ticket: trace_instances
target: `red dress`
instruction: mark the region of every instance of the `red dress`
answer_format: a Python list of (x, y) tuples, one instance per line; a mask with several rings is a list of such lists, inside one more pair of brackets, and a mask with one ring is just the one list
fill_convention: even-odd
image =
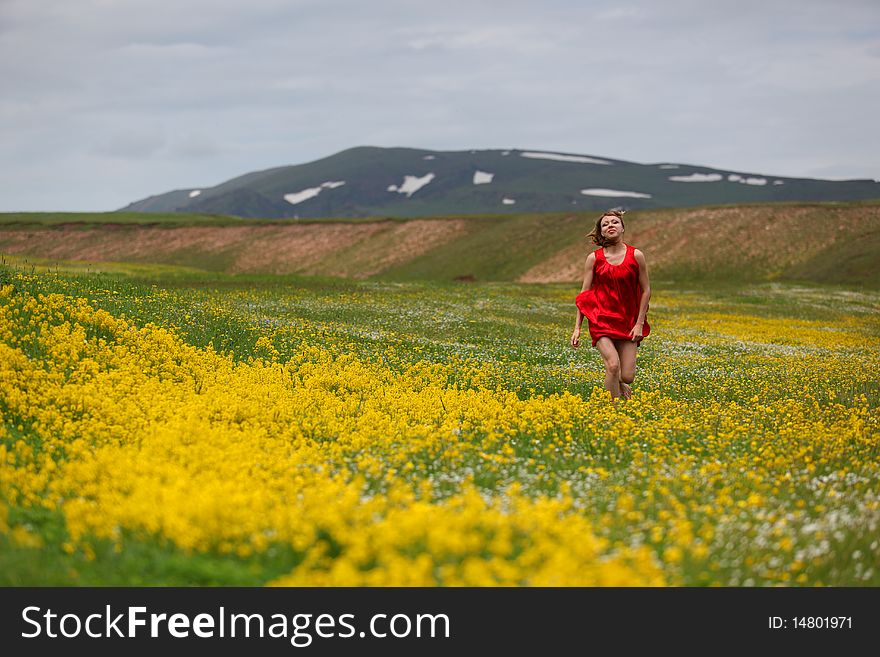
[[(620, 265), (612, 265), (607, 262), (602, 248), (596, 249), (591, 288), (578, 294), (575, 300), (575, 304), (588, 321), (589, 332), (594, 346), (600, 337), (606, 336), (614, 340), (631, 340), (630, 332), (635, 325), (638, 318), (642, 290), (639, 281), (640, 267), (634, 256), (635, 248), (627, 244), (625, 256)], [(647, 336), (651, 329), (646, 320), (643, 326), (643, 337)]]

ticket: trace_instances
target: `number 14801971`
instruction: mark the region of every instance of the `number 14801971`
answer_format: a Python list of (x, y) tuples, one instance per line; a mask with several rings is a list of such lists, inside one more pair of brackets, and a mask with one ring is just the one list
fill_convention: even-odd
[(846, 616), (799, 616), (787, 618), (776, 616), (770, 616), (768, 619), (768, 627), (771, 629), (852, 629), (852, 617)]

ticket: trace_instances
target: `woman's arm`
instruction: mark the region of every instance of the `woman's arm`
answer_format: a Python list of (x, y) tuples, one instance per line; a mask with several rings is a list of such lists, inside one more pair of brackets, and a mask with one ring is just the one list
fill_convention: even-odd
[[(593, 274), (593, 269), (595, 261), (595, 254), (590, 252), (585, 261), (585, 266), (584, 277), (581, 292), (589, 290), (592, 284)], [(584, 316), (578, 307), (575, 326), (571, 339), (571, 346), (575, 348), (579, 345), (579, 339)]]
[(634, 341), (642, 337), (642, 332), (648, 310), (651, 293), (648, 269), (644, 254), (640, 250), (634, 249), (634, 256), (639, 265), (639, 284), (641, 289), (641, 293), (639, 311), (635, 326), (630, 332)]
[(581, 292), (589, 290), (592, 284), (593, 272), (595, 261), (595, 252), (591, 252), (586, 258), (584, 268), (584, 277)]

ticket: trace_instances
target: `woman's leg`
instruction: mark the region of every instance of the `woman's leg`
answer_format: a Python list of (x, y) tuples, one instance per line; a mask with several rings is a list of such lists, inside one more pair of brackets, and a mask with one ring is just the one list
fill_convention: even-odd
[(603, 359), (605, 367), (605, 387), (610, 392), (612, 399), (620, 398), (620, 370), (621, 366), (618, 352), (613, 341), (607, 337), (600, 337), (596, 343), (596, 347), (599, 351)]
[(616, 340), (614, 345), (619, 357), (620, 365), (620, 385), (623, 396), (628, 399), (631, 395), (631, 390), (629, 386), (634, 379), (636, 368), (636, 356), (638, 347), (637, 343), (626, 340)]

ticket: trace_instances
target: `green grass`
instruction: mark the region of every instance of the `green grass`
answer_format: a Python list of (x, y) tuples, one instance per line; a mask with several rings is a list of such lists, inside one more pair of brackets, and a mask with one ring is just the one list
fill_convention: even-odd
[[(172, 213), (113, 212), (0, 212), (0, 226), (7, 225), (11, 227), (77, 225), (84, 226), (114, 224), (120, 225), (169, 226), (207, 226), (301, 224), (347, 223), (368, 223), (377, 221), (402, 222), (412, 221), (412, 217), (387, 215), (382, 214), (366, 217), (290, 218), (253, 218), (214, 214)], [(419, 220), (442, 219), (505, 219), (510, 215), (461, 215), (453, 213), (447, 215), (431, 217), (420, 217)]]
[(237, 225), (249, 220), (219, 215), (207, 215), (168, 213), (147, 214), (132, 212), (82, 212), (76, 213), (60, 212), (54, 213), (46, 212), (0, 213), (0, 225), (41, 226), (110, 224), (133, 225), (161, 225), (165, 226), (186, 225)]
[(273, 545), (257, 557), (232, 559), (228, 555), (204, 553), (187, 553), (170, 544), (127, 535), (124, 550), (118, 552), (110, 541), (93, 539), (91, 551), (65, 549), (69, 539), (61, 513), (32, 508), (13, 508), (9, 520), (10, 525), (27, 528), (31, 533), (41, 538), (44, 544), (40, 549), (19, 545), (7, 535), (0, 533), (0, 586), (250, 586), (257, 586), (274, 577), (286, 574), (299, 563), (302, 557), (288, 546)]

